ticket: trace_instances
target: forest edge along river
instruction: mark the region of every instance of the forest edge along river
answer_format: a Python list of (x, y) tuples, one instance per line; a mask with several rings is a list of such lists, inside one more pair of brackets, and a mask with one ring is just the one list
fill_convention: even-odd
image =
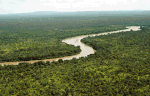
[(30, 64), (40, 61), (44, 61), (44, 62), (48, 61), (52, 62), (53, 61), (58, 61), (59, 59), (66, 60), (71, 60), (72, 58), (76, 58), (78, 59), (80, 57), (85, 57), (91, 54), (94, 54), (96, 50), (95, 51), (92, 47), (85, 45), (87, 44), (82, 43), (81, 40), (82, 39), (89, 36), (92, 37), (101, 35), (105, 35), (113, 33), (116, 33), (129, 31), (131, 30), (136, 31), (140, 30), (140, 26), (129, 26), (125, 27), (128, 29), (126, 29), (115, 31), (107, 32), (96, 34), (83, 35), (74, 37), (72, 37), (62, 40), (63, 44), (64, 43), (70, 44), (76, 46), (80, 46), (81, 52), (79, 54), (71, 56), (67, 56), (63, 57), (50, 59), (38, 60), (23, 61), (15, 62), (6, 62), (0, 63), (2, 66), (5, 65), (19, 65), (17, 64), (25, 62), (28, 63), (32, 63)]
[(77, 59), (81, 57), (85, 57), (91, 54), (93, 54), (97, 51), (95, 50), (91, 47), (86, 45), (87, 44), (82, 43), (81, 40), (82, 39), (89, 36), (92, 37), (101, 35), (105, 35), (115, 33), (130, 31), (131, 30), (136, 31), (140, 30), (140, 26), (127, 26), (126, 29), (115, 31), (108, 32), (96, 34), (84, 35), (73, 37), (68, 38), (61, 41), (64, 43), (70, 44), (76, 46), (80, 46), (81, 52), (79, 54), (71, 56), (67, 56), (63, 57), (50, 59), (38, 60), (23, 61), (15, 62), (6, 62), (0, 63), (2, 66), (5, 65), (19, 65), (17, 64), (25, 62), (28, 63), (32, 63), (30, 64), (40, 61), (44, 61), (44, 62), (48, 61), (52, 62), (53, 61), (58, 61), (59, 59), (66, 60), (71, 60), (73, 58), (77, 58)]

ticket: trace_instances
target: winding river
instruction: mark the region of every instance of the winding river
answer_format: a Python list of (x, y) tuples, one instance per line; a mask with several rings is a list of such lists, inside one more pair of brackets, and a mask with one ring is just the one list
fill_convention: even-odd
[(140, 26), (128, 26), (126, 27), (127, 29), (115, 31), (102, 33), (96, 34), (84, 35), (68, 38), (61, 41), (68, 44), (71, 44), (75, 46), (80, 46), (81, 50), (81, 51), (80, 53), (76, 55), (63, 57), (59, 58), (50, 59), (38, 60), (25, 61), (15, 62), (8, 62), (0, 63), (2, 66), (5, 65), (18, 65), (18, 63), (24, 63), (22, 62), (32, 63), (40, 61), (44, 61), (44, 62), (48, 61), (52, 62), (53, 61), (58, 61), (60, 59), (65, 60), (69, 60), (73, 58), (77, 58), (78, 59), (80, 57), (85, 57), (91, 54), (94, 54), (95, 50), (91, 47), (90, 47), (85, 44), (81, 42), (81, 38), (82, 39), (89, 36), (92, 37), (101, 35), (105, 35), (115, 33), (130, 31), (132, 29), (133, 31), (137, 31), (140, 30)]

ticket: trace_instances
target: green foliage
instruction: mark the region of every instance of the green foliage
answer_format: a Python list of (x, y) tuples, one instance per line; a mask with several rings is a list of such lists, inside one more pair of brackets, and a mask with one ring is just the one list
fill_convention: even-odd
[[(86, 57), (82, 57), (78, 59), (74, 58), (71, 60), (61, 60), (50, 62), (49, 61), (45, 62), (40, 61), (33, 64), (25, 63), (21, 63), (15, 66), (14, 65), (2, 66), (0, 64), (0, 96), (7, 96), (11, 95), (18, 96), (31, 95), (56, 96), (94, 96), (92, 95), (103, 96), (107, 95), (114, 96), (150, 96), (150, 85), (150, 53), (150, 30), (149, 26), (143, 26), (141, 31), (136, 32), (132, 31), (128, 32), (114, 34), (110, 34), (105, 36), (89, 37), (81, 41), (92, 47), (96, 50), (95, 54), (90, 55)], [(9, 19), (6, 17), (0, 19), (0, 61), (6, 61), (25, 60), (25, 58), (33, 59), (34, 56), (37, 56), (36, 59), (50, 58), (54, 58), (60, 56), (76, 54), (80, 52), (79, 47), (75, 47), (59, 42), (64, 38), (75, 36), (83, 34), (87, 34), (98, 33), (113, 30), (119, 30), (125, 27), (121, 25), (149, 25), (149, 20), (150, 20), (148, 16), (133, 16), (129, 18), (128, 16), (124, 17), (114, 16), (100, 16), (98, 17), (92, 17), (88, 18), (82, 17), (75, 17), (73, 20), (73, 17), (57, 17), (21, 18)]]
[(9, 19), (4, 19), (0, 16), (0, 46), (0, 62), (19, 61), (39, 60), (49, 58), (55, 58), (60, 57), (73, 55), (77, 54), (81, 51), (79, 47), (73, 47), (75, 46), (65, 44), (61, 42), (62, 39), (75, 36), (88, 34), (104, 32), (108, 31), (117, 30), (125, 28), (125, 26), (104, 25), (108, 23), (106, 22), (102, 24), (100, 20), (99, 22), (95, 21), (91, 21), (92, 18), (86, 20), (86, 19), (82, 21), (81, 19), (85, 19), (79, 17), (80, 20), (75, 20), (78, 18), (73, 18), (75, 19), (71, 20), (72, 17), (67, 18), (67, 17), (55, 17), (55, 19), (49, 19), (49, 17), (33, 18), (25, 18), (27, 19), (21, 18), (17, 19), (9, 17)]
[[(12, 52), (8, 53), (5, 55), (0, 55), (1, 59), (1, 61), (22, 61), (35, 60), (39, 60), (47, 58), (53, 58), (65, 56), (68, 56), (79, 53), (81, 51), (79, 46), (75, 47), (72, 45), (70, 45), (58, 43), (57, 44), (49, 45), (44, 44), (41, 46), (28, 48), (26, 49), (21, 49), (15, 50)], [(49, 44), (48, 42), (47, 44)]]
[(150, 29), (143, 30), (136, 32), (133, 31), (121, 33), (106, 35), (107, 36), (87, 37), (81, 41), (93, 47), (97, 50), (96, 53), (87, 57), (82, 57), (78, 59), (73, 58), (72, 60), (68, 60), (62, 61), (61, 59), (57, 61), (51, 62), (42, 62), (42, 61), (31, 64), (23, 63), (15, 66), (11, 65), (5, 66), (0, 66), (0, 94), (3, 95), (34, 95), (65, 96), (69, 96), (76, 95), (74, 96), (91, 95), (96, 95), (100, 96), (105, 95), (115, 95), (128, 96), (132, 95), (137, 96), (137, 95), (146, 96), (150, 95), (149, 93), (150, 89), (150, 59), (150, 54), (149, 56), (150, 48), (150, 41), (149, 39), (150, 35)]

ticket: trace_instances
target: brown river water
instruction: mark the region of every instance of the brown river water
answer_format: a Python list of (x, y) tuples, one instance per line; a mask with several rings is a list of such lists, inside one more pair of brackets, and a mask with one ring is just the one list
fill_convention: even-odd
[(13, 62), (6, 62), (0, 63), (2, 66), (5, 65), (18, 65), (18, 63), (22, 63), (24, 62), (31, 63), (31, 64), (35, 62), (42, 61), (47, 62), (45, 61), (50, 61), (50, 62), (54, 61), (58, 61), (60, 59), (65, 60), (69, 60), (73, 58), (77, 58), (78, 59), (80, 57), (85, 57), (91, 54), (93, 54), (97, 51), (95, 50), (91, 47), (90, 47), (85, 44), (81, 42), (81, 38), (82, 39), (89, 36), (92, 37), (101, 35), (105, 35), (113, 33), (116, 33), (130, 31), (132, 29), (133, 31), (137, 31), (140, 30), (140, 26), (128, 26), (126, 27), (127, 29), (115, 31), (108, 32), (96, 34), (83, 35), (69, 38), (62, 40), (62, 42), (69, 44), (71, 44), (75, 46), (80, 46), (81, 50), (81, 52), (79, 54), (71, 56), (67, 56), (59, 58), (50, 59), (38, 60), (25, 61)]

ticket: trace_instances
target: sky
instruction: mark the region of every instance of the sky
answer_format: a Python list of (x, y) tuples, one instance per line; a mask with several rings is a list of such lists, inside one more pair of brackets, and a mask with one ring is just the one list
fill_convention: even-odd
[(127, 10), (150, 10), (150, 0), (0, 0), (0, 14), (20, 13), (24, 13), (40, 11), (51, 11), (66, 12), (83, 11), (110, 11)]

